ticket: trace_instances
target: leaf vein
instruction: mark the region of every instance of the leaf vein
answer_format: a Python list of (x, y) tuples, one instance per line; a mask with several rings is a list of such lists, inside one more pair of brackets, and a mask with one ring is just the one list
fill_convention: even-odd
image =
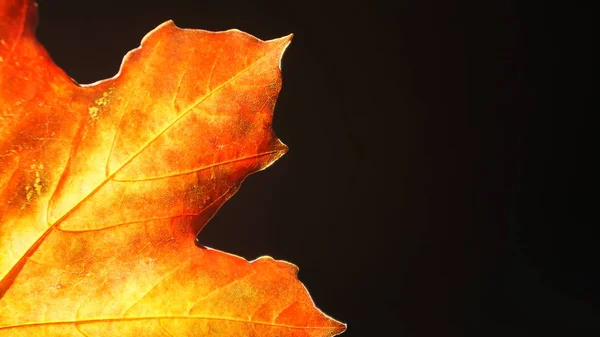
[(251, 272), (247, 274), (242, 277), (235, 280), (212, 291), (207, 294), (196, 301), (191, 307), (188, 312), (188, 314), (192, 314), (191, 313), (198, 304), (208, 298), (217, 294), (225, 289), (229, 288), (234, 285), (256, 274), (256, 273), (253, 269)]
[(250, 156), (237, 158), (212, 164), (198, 168), (187, 171), (175, 173), (167, 175), (140, 179), (113, 179), (113, 181), (118, 182), (135, 182), (146, 181), (157, 180), (175, 177), (190, 174), (200, 172), (212, 168), (220, 166), (248, 160), (261, 157), (270, 155), (279, 152), (277, 149), (273, 151), (269, 151)]
[(75, 321), (36, 322), (15, 324), (13, 325), (0, 326), (0, 331), (14, 329), (38, 326), (59, 325), (68, 325), (77, 324), (81, 325), (88, 324), (96, 324), (114, 322), (128, 322), (148, 320), (195, 320), (210, 320), (230, 322), (235, 322), (259, 325), (270, 326), (293, 329), (327, 329), (332, 330), (337, 328), (334, 326), (299, 326), (283, 324), (278, 324), (270, 322), (255, 322), (248, 320), (227, 317), (209, 316), (149, 316), (145, 317), (123, 317), (107, 318), (91, 319)]
[(191, 261), (192, 260), (187, 260), (181, 265), (162, 277), (156, 284), (147, 291), (134, 303), (123, 313), (123, 316), (127, 316), (127, 314), (151, 292), (157, 288), (159, 286), (168, 278), (175, 274), (186, 267), (190, 265)]

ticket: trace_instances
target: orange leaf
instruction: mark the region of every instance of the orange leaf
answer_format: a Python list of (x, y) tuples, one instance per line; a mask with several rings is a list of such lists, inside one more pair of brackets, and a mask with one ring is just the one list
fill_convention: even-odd
[(194, 236), (232, 194), (247, 175), (266, 168), (288, 150), (277, 138), (271, 128), (273, 110), (281, 85), (279, 61), (292, 36), (263, 41), (239, 31), (213, 32), (179, 29), (169, 20), (144, 37), (141, 47), (127, 53), (117, 77), (80, 87), (55, 65), (33, 36), (37, 13), (33, 0), (1, 0), (0, 13), (0, 336), (332, 336), (343, 332), (346, 326), (320, 313), (296, 277), (297, 267), (265, 256), (252, 262), (212, 249), (198, 249), (194, 244)]

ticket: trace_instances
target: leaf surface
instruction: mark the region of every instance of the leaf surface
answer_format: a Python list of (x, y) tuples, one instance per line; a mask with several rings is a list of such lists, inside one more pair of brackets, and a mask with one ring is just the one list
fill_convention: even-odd
[(331, 336), (343, 332), (345, 326), (320, 312), (296, 277), (297, 267), (265, 256), (252, 262), (216, 250), (196, 248), (194, 236), (234, 192), (247, 175), (265, 168), (285, 153), (287, 148), (274, 134), (271, 127), (274, 106), (281, 86), (280, 59), (292, 36), (263, 41), (240, 31), (213, 32), (181, 29), (168, 20), (147, 35), (139, 48), (127, 53), (116, 77), (80, 87), (53, 63), (34, 35), (37, 12), (32, 0), (1, 0), (0, 5), (0, 221), (0, 336), (135, 336)]

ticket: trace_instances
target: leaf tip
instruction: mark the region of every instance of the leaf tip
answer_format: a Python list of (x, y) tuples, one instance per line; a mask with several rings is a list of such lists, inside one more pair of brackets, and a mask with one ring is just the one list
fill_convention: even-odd
[(331, 337), (339, 335), (343, 333), (347, 330), (347, 324), (339, 321), (322, 312), (322, 311), (317, 308), (320, 314), (324, 317), (326, 326), (330, 329), (329, 332), (328, 337)]
[(277, 139), (276, 146), (275, 144), (274, 149), (277, 153), (276, 159), (278, 159), (289, 151), (289, 147), (285, 144), (279, 139)]
[(282, 67), (282, 59), (284, 54), (286, 50), (290, 44), (295, 34), (291, 33), (287, 35), (273, 40), (280, 43), (279, 45), (281, 46), (279, 64), (279, 68), (281, 71)]
[(340, 322), (334, 319), (331, 319), (332, 321), (335, 325), (335, 327), (333, 327), (332, 335), (330, 336), (336, 336), (341, 334), (347, 330), (347, 324), (345, 323)]
[(282, 38), (288, 42), (288, 44), (291, 43), (292, 39), (293, 41), (294, 35), (295, 34), (291, 33), (287, 35)]
[(285, 261), (281, 260), (277, 260), (276, 263), (281, 267), (288, 270), (290, 273), (296, 277), (297, 277), (299, 271), (299, 267), (296, 265), (292, 263)]

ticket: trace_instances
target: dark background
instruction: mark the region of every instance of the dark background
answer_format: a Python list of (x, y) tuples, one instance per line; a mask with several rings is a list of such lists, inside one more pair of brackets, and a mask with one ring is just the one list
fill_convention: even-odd
[(598, 170), (592, 166), (596, 125), (592, 123), (592, 11), (571, 2), (553, 6), (545, 2), (489, 1), (470, 2), (430, 1), (397, 1), (395, 5), (341, 1), (41, 1), (38, 36), (60, 67), (82, 84), (114, 76), (125, 53), (138, 46), (144, 34), (170, 18), (180, 27), (219, 30), (238, 28), (265, 40), (295, 33), (294, 39), (283, 60), (284, 85), (276, 109), (274, 129), (291, 150), (272, 167), (248, 178), (238, 194), (224, 206), (199, 237), (203, 244), (252, 259), (265, 254), (298, 264), (301, 278), (322, 310), (349, 325), (344, 337), (397, 336), (597, 336), (598, 312), (591, 308), (599, 299), (597, 217)]

